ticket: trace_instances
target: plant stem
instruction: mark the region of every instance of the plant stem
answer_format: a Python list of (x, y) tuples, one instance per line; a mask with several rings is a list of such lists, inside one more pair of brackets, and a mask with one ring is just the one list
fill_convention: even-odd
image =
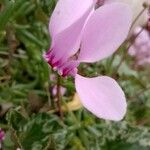
[(138, 92), (137, 92), (135, 96), (129, 97), (127, 98), (131, 100), (136, 98), (144, 94), (145, 92), (150, 90), (150, 86), (146, 88), (142, 90), (141, 90)]
[[(19, 54), (21, 55), (17, 54), (15, 54), (11, 55), (15, 58), (26, 59), (27, 59), (27, 56), (25, 55)], [(0, 54), (0, 58), (9, 58), (9, 53), (7, 52), (2, 52), (1, 50)]]
[(59, 114), (61, 119), (63, 120), (63, 112), (61, 106), (61, 97), (60, 86), (61, 78), (58, 74), (57, 79), (57, 101), (56, 102)]
[(22, 150), (22, 146), (20, 141), (17, 135), (15, 130), (11, 127), (10, 128), (11, 133), (14, 143), (15, 141), (15, 147), (17, 148), (21, 148)]
[(132, 42), (128, 45), (127, 50), (125, 51), (123, 56), (122, 57), (120, 62), (116, 68), (115, 73), (118, 72), (119, 69), (126, 57), (127, 57), (128, 51), (135, 41), (137, 37), (141, 34), (144, 29), (144, 26), (134, 38)]
[(131, 26), (130, 30), (131, 30), (140, 17), (144, 12), (147, 8), (148, 7), (144, 7), (134, 20)]

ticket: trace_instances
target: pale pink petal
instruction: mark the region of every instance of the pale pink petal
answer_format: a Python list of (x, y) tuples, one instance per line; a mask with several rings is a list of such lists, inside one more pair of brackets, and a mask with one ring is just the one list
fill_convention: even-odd
[[(66, 92), (66, 88), (62, 86), (60, 86), (60, 92), (61, 96), (64, 96)], [(57, 86), (56, 84), (53, 88), (52, 86), (52, 95), (55, 96), (57, 95)]]
[(126, 108), (127, 106), (125, 96), (122, 90), (115, 80), (109, 77), (105, 76), (98, 77), (92, 78), (86, 78), (81, 76), (77, 74), (75, 78), (75, 84), (77, 92), (78, 93), (82, 103), (84, 107), (95, 115), (100, 118), (117, 121), (121, 120), (124, 116), (126, 112)]
[(134, 29), (133, 34), (135, 35), (139, 34), (141, 32), (142, 28), (141, 26), (138, 26)]
[(80, 38), (82, 29), (87, 18), (94, 8), (94, 4), (93, 0), (86, 0), (86, 4), (83, 0), (59, 0), (54, 11), (50, 20), (49, 26), (49, 30), (52, 38), (52, 43), (51, 50), (52, 48), (54, 52), (58, 59), (64, 55), (71, 55), (78, 51), (80, 44)]
[[(140, 34), (139, 34), (140, 35), (136, 38), (135, 43), (137, 46), (143, 45), (150, 42), (150, 36), (148, 31), (144, 29), (141, 33), (140, 32), (141, 31), (140, 28), (137, 28), (134, 32), (135, 37), (139, 32)], [(138, 31), (138, 29), (139, 29), (139, 30)]]
[(83, 37), (81, 41), (81, 50), (79, 56), (79, 61), (88, 62), (94, 62), (109, 56), (114, 52), (115, 52), (125, 39), (127, 37), (129, 29), (131, 25), (131, 21), (132, 19), (131, 14), (132, 14), (130, 9), (128, 5), (120, 3), (112, 3), (110, 4), (106, 4), (97, 9), (90, 17), (86, 25), (83, 33)]
[(49, 25), (49, 30), (52, 36), (53, 37), (58, 34), (65, 30), (71, 26), (78, 21), (81, 17), (85, 15), (87, 11), (91, 8), (94, 2), (92, 1), (94, 0), (86, 0), (86, 4), (83, 0), (59, 0), (57, 3), (57, 4), (51, 17)]
[(128, 51), (128, 54), (131, 56), (135, 56), (137, 52), (137, 50), (135, 46), (131, 46)]

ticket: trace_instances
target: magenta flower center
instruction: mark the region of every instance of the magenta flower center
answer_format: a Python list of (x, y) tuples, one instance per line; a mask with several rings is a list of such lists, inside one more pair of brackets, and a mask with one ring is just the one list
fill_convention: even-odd
[(64, 55), (65, 56), (61, 56), (59, 59), (57, 52), (56, 54), (53, 50), (54, 49), (50, 50), (42, 56), (44, 57), (44, 58), (53, 69), (54, 70), (58, 71), (58, 75), (59, 74), (64, 77), (68, 76), (72, 76), (74, 77), (77, 73), (78, 69), (77, 68), (79, 64), (79, 62), (75, 59), (70, 57), (68, 58)]

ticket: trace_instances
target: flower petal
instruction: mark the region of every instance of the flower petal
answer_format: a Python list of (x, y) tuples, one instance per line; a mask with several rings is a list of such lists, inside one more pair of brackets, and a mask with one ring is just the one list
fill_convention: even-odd
[(86, 108), (95, 115), (100, 118), (111, 120), (119, 121), (120, 120), (123, 118), (126, 112), (126, 108), (127, 106), (125, 96), (122, 90), (115, 80), (109, 77), (105, 76), (98, 77), (92, 78), (86, 78), (81, 76), (77, 74), (75, 78), (75, 84), (77, 92), (79, 96), (84, 107)]
[(131, 19), (132, 21), (131, 15), (131, 11), (127, 4), (119, 3), (112, 3), (110, 4), (106, 4), (97, 9), (90, 17), (85, 26), (82, 39), (81, 42), (81, 51), (79, 55), (79, 61), (88, 62), (94, 62), (107, 57), (117, 50), (117, 49), (125, 39), (127, 37), (129, 29), (131, 25)]
[(137, 53), (136, 47), (135, 46), (131, 46), (128, 51), (128, 54), (131, 56), (135, 56)]
[(134, 35), (136, 36), (139, 32), (140, 34), (136, 39), (134, 44), (138, 46), (142, 45), (146, 45), (145, 44), (150, 42), (150, 35), (149, 31), (145, 29), (141, 32), (142, 28), (143, 27), (136, 27), (134, 31)]
[(59, 60), (63, 55), (71, 55), (73, 54), (79, 49), (81, 32), (85, 22), (87, 18), (91, 12), (94, 8), (94, 4), (93, 0), (87, 0), (86, 3), (82, 0), (59, 0), (53, 13), (49, 23), (49, 30), (52, 37), (52, 44), (51, 49), (55, 52)]
[[(106, 2), (122, 2), (130, 5), (131, 8), (133, 12), (133, 22), (141, 12), (143, 9), (144, 8), (143, 5), (145, 3), (149, 4), (150, 2), (149, 0), (106, 0)], [(146, 11), (142, 13), (138, 19), (133, 27), (133, 30), (136, 26), (143, 25), (147, 22), (148, 17), (147, 12), (147, 11)]]
[(63, 31), (72, 25), (80, 19), (88, 10), (93, 4), (93, 0), (87, 0), (86, 3), (84, 1), (80, 0), (75, 0), (77, 1), (71, 0), (59, 0), (55, 8), (50, 20), (49, 29), (52, 36), (54, 35), (54, 36)]

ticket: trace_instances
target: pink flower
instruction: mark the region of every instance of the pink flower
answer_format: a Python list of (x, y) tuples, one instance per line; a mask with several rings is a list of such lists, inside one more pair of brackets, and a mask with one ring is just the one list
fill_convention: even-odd
[(5, 132), (0, 128), (0, 142), (4, 140), (5, 136)]
[[(144, 29), (136, 39), (134, 43), (131, 47), (128, 52), (129, 54), (130, 55), (134, 57), (135, 57), (135, 64), (138, 66), (146, 66), (144, 65), (150, 64), (150, 31), (149, 31), (146, 29)], [(134, 32), (134, 35), (132, 36), (136, 36), (142, 29), (142, 27), (137, 27)]]
[(98, 117), (111, 120), (118, 120), (122, 119), (126, 112), (126, 105), (127, 107), (125, 96), (122, 90), (115, 80), (109, 77), (105, 76), (91, 78), (87, 78), (82, 76), (78, 74), (77, 68), (81, 62), (85, 62), (89, 63), (98, 61), (107, 57), (114, 53), (116, 50), (126, 38), (131, 24), (131, 11), (127, 4), (119, 3), (112, 3), (104, 5), (95, 10), (95, 1), (91, 0), (86, 0), (86, 2), (82, 0), (59, 0), (54, 11), (50, 20), (49, 26), (49, 30), (52, 38), (52, 42), (51, 47), (48, 52), (43, 55), (45, 59), (52, 68), (58, 71), (58, 73), (64, 77), (70, 75), (75, 78), (75, 86), (78, 94), (84, 107)]
[[(57, 94), (57, 85), (56, 85), (52, 87), (52, 95), (55, 97)], [(66, 92), (66, 88), (62, 86), (60, 86), (60, 93), (62, 97)]]
[[(55, 97), (57, 94), (57, 85), (55, 85), (51, 87), (50, 90), (53, 97)], [(66, 88), (62, 86), (60, 86), (60, 92), (61, 96), (65, 95), (66, 91)], [(50, 76), (50, 80), (55, 81), (57, 80), (57, 78), (55, 74), (51, 74)]]

